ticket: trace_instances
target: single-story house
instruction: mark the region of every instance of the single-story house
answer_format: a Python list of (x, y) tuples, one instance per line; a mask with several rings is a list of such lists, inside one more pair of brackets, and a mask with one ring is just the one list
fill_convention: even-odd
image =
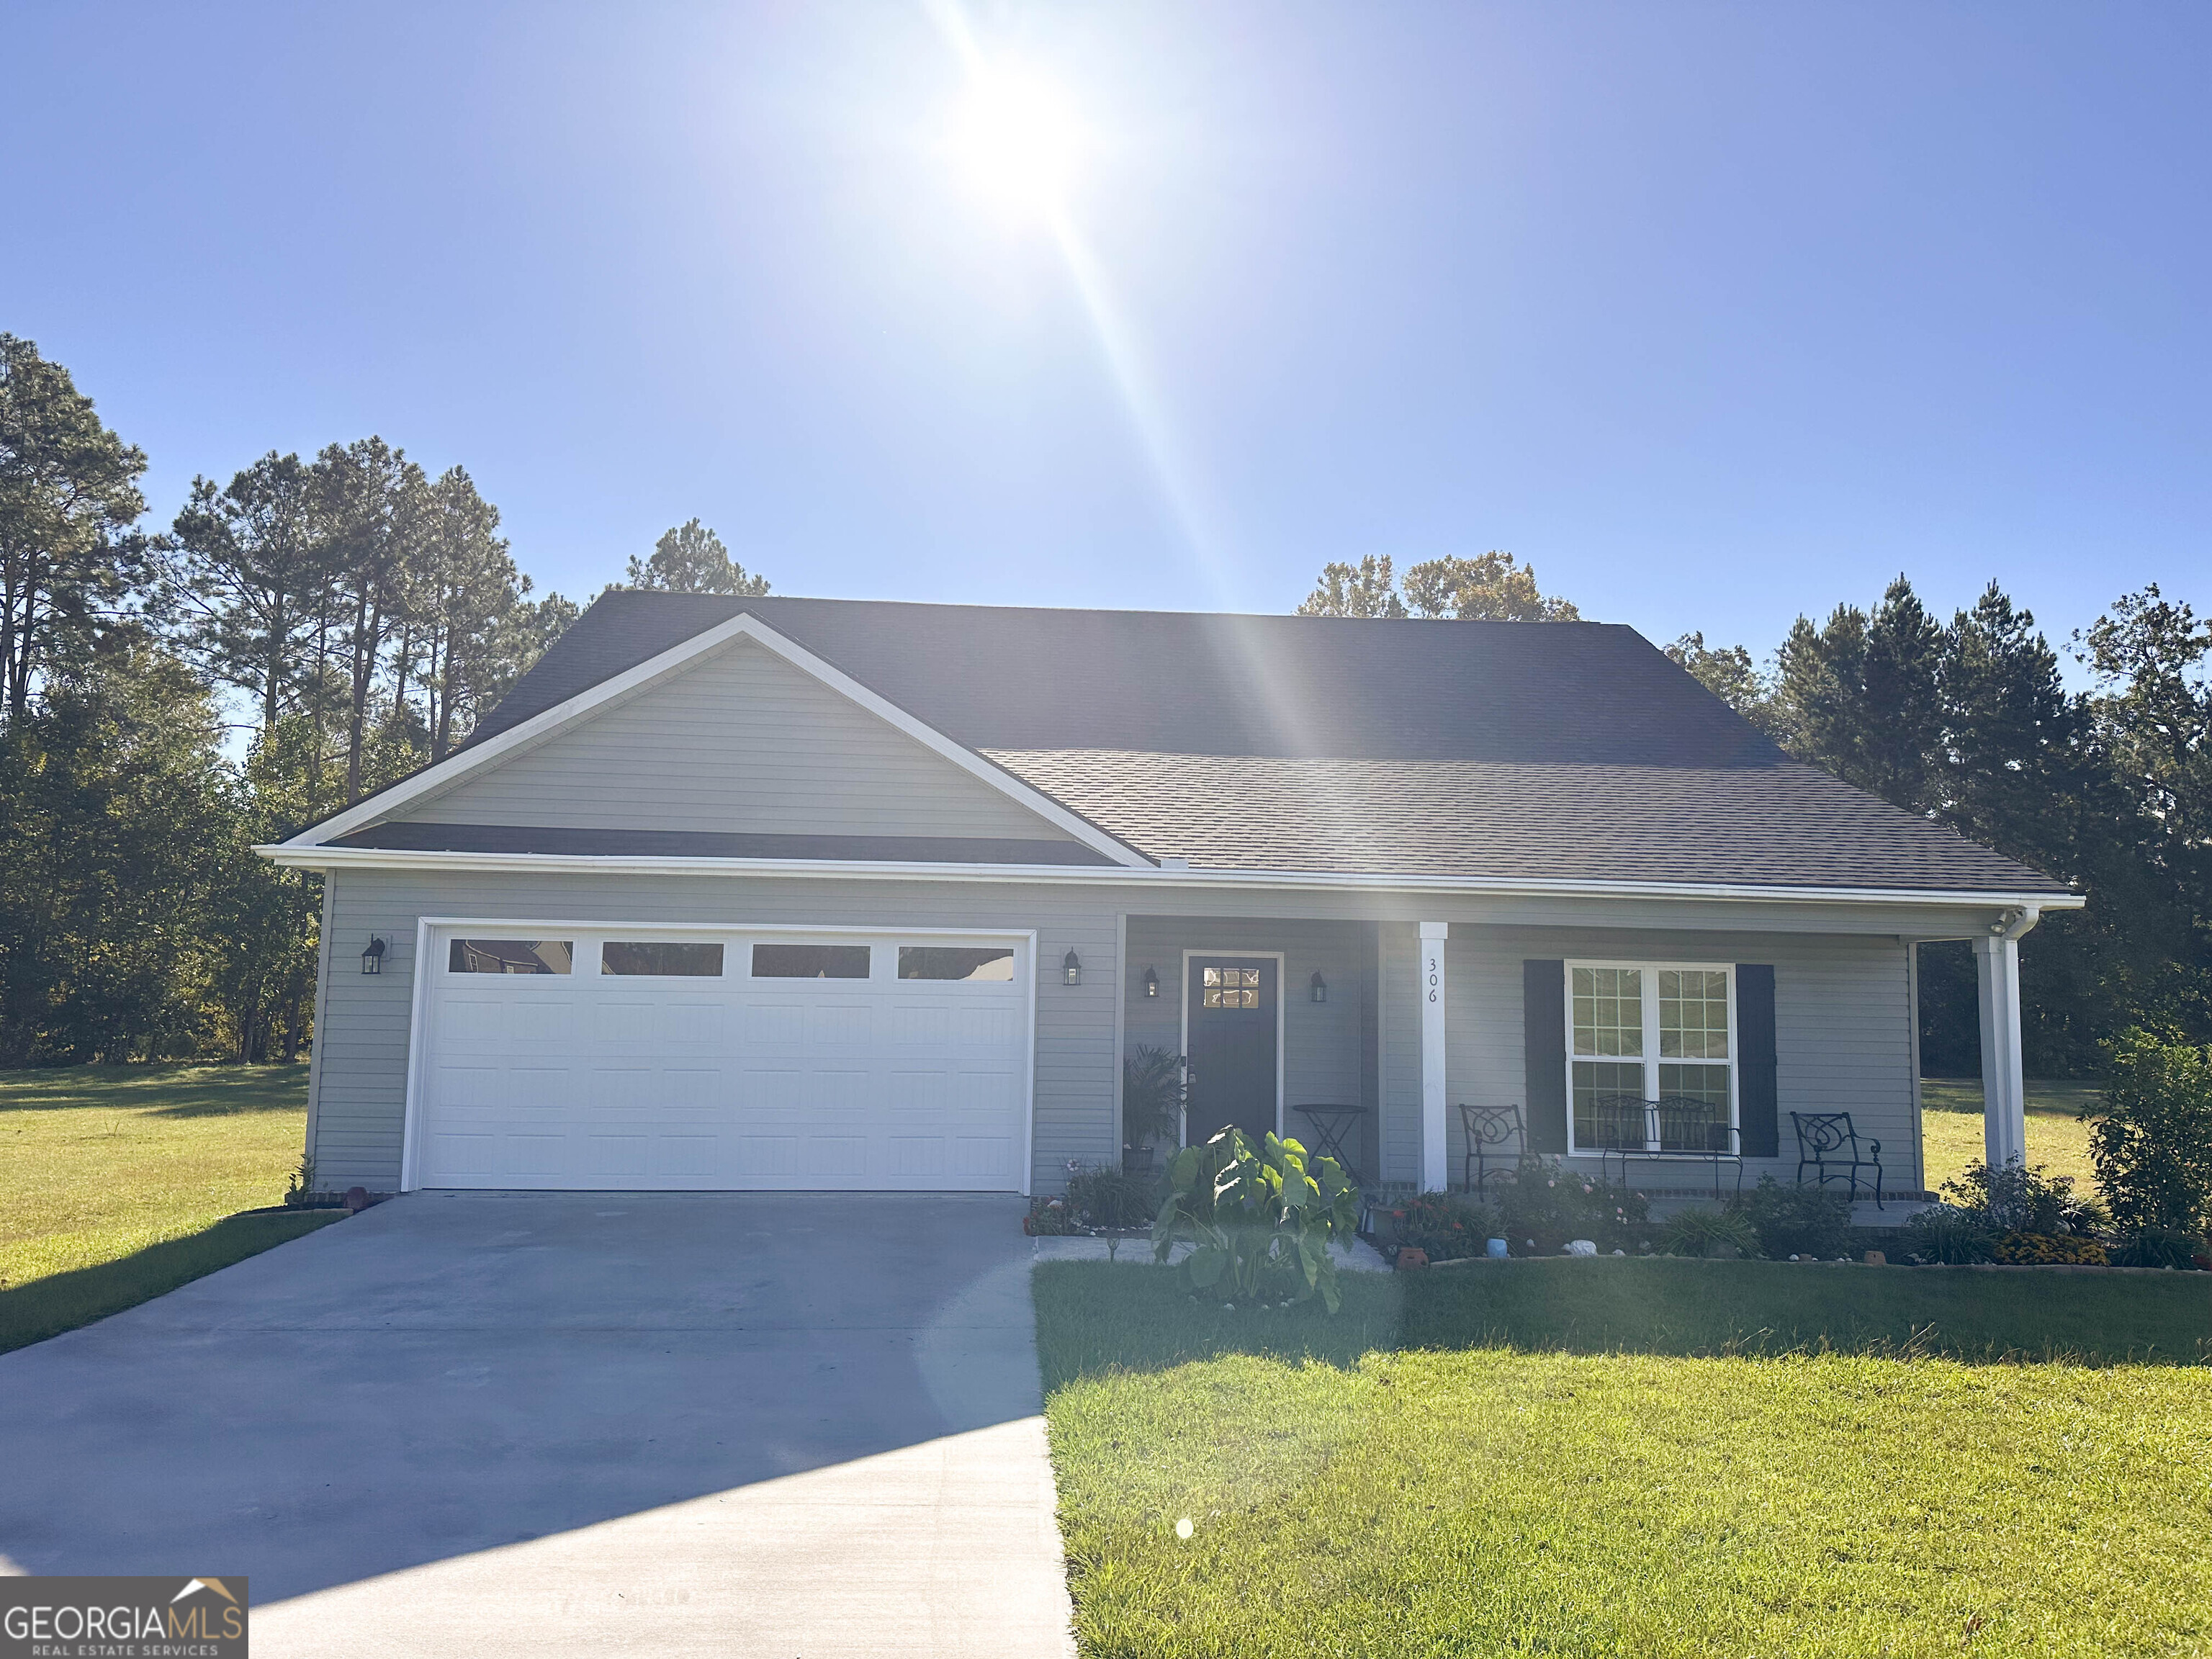
[[(1592, 1168), (1620, 1136), (1618, 1102), (1700, 1102), (1749, 1173), (1796, 1174), (1792, 1113), (1849, 1111), (1894, 1191), (1920, 1188), (1914, 941), (1970, 938), (1979, 965), (1990, 1156), (2024, 1153), (2016, 943), (2045, 911), (2081, 903), (2062, 884), (1794, 761), (1629, 628), (984, 607), (617, 591), (598, 600), (451, 756), (264, 853), (325, 876), (307, 1150), (324, 1188), (1056, 1190), (1073, 1170), (1121, 1159), (1122, 1058), (1141, 1044), (1188, 1058), (1188, 1137), (1232, 1122), (1307, 1139), (1322, 1105), (1364, 1181), (1459, 1184), (1465, 1108), (1517, 1107), (1528, 1148)], [(1670, 1185), (1664, 1165), (1637, 1164), (1640, 1184)]]

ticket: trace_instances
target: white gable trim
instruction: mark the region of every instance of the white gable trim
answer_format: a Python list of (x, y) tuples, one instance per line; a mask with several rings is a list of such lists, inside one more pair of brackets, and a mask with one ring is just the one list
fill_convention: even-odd
[(1124, 868), (1153, 868), (1150, 860), (1068, 808), (976, 753), (959, 744), (751, 615), (743, 612), (492, 738), (463, 750), (281, 843), (285, 849), (314, 848), (392, 816), (561, 734), (619, 702), (638, 696), (689, 669), (702, 658), (742, 639), (751, 640), (931, 750)]

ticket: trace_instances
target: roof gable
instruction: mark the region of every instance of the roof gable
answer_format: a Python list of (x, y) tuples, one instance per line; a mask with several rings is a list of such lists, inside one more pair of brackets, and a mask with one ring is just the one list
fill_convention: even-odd
[(338, 844), (470, 850), (477, 841), (512, 844), (518, 834), (630, 832), (740, 847), (765, 840), (784, 850), (811, 840), (830, 847), (820, 857), (854, 857), (854, 847), (921, 848), (878, 856), (954, 856), (960, 842), (978, 847), (970, 861), (1080, 861), (1142, 864), (1140, 856), (988, 759), (966, 750), (750, 616), (733, 617), (479, 743), (295, 838), (292, 846)]

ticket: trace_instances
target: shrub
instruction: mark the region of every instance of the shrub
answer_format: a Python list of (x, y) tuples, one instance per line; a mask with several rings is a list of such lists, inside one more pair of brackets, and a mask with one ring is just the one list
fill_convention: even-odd
[(2150, 1226), (2124, 1234), (2110, 1254), (2113, 1265), (2128, 1267), (2187, 1269), (2197, 1266), (2197, 1258), (2206, 1253), (2206, 1242), (2195, 1233), (2181, 1229)]
[(1078, 1172), (1070, 1176), (1066, 1192), (1066, 1206), (1077, 1224), (1091, 1228), (1120, 1230), (1146, 1228), (1151, 1224), (1163, 1196), (1164, 1182), (1160, 1176), (1129, 1174), (1110, 1166)]
[(1581, 1224), (1573, 1236), (1589, 1237), (1605, 1250), (1644, 1242), (1648, 1234), (1649, 1201), (1647, 1196), (1623, 1182), (1584, 1176), (1574, 1180), (1580, 1195), (1577, 1202), (1581, 1212)]
[(1461, 1194), (1432, 1192), (1420, 1194), (1394, 1210), (1399, 1241), (1403, 1245), (1424, 1250), (1431, 1262), (1484, 1255), (1490, 1237), (1504, 1237), (1503, 1218), (1496, 1207)]
[(1771, 1176), (1762, 1176), (1754, 1192), (1739, 1194), (1729, 1207), (1747, 1222), (1756, 1235), (1760, 1253), (1778, 1259), (1796, 1255), (1832, 1259), (1846, 1254), (1850, 1228), (1850, 1204), (1847, 1194), (1812, 1186), (1782, 1185)]
[(295, 1170), (291, 1172), (283, 1201), (286, 1207), (308, 1207), (315, 1196), (316, 1169), (313, 1156), (303, 1152)]
[(1658, 1247), (1668, 1255), (1703, 1258), (1731, 1251), (1747, 1255), (1759, 1252), (1759, 1237), (1744, 1216), (1722, 1208), (1701, 1206), (1684, 1209), (1662, 1224)]
[(1026, 1231), (1035, 1237), (1054, 1237), (1066, 1235), (1075, 1231), (1074, 1216), (1062, 1198), (1038, 1195), (1030, 1200), (1025, 1224)]
[(1184, 1281), (1193, 1291), (1225, 1290), (1232, 1301), (1307, 1299), (1318, 1295), (1333, 1315), (1340, 1304), (1336, 1264), (1328, 1247), (1332, 1239), (1351, 1239), (1357, 1224), (1358, 1194), (1335, 1160), (1324, 1156), (1310, 1163), (1301, 1143), (1268, 1133), (1259, 1147), (1233, 1126), (1222, 1130), (1203, 1146), (1182, 1148), (1170, 1165), (1168, 1191), (1152, 1230), (1155, 1260), (1165, 1263), (1178, 1240), (1194, 1246), (1180, 1267)]
[(2092, 1118), (2091, 1153), (2098, 1180), (2115, 1219), (2124, 1230), (2174, 1229), (2201, 1234), (2212, 1225), (2212, 1049), (2163, 1042), (2142, 1030), (2129, 1030), (2108, 1046), (2108, 1082), (2101, 1104), (2084, 1113)]
[(1606, 1249), (1626, 1245), (1640, 1238), (1648, 1214), (1648, 1200), (1624, 1182), (1572, 1172), (1549, 1160), (1532, 1157), (1489, 1184), (1487, 1190), (1506, 1237), (1517, 1249), (1554, 1254), (1571, 1238), (1589, 1237)]
[(1122, 1139), (1132, 1148), (1164, 1141), (1171, 1144), (1180, 1137), (1181, 1116), (1184, 1098), (1183, 1057), (1156, 1046), (1139, 1045), (1125, 1058), (1122, 1094)]
[(2027, 1166), (2013, 1162), (1996, 1170), (1978, 1160), (1969, 1164), (1962, 1177), (1944, 1182), (1943, 1194), (1954, 1206), (1972, 1212), (1993, 1231), (2039, 1234), (2088, 1233), (2105, 1224), (2107, 1218), (2094, 1201), (2076, 1194), (2071, 1176), (2045, 1177), (2043, 1165)]
[(1989, 1261), (1994, 1257), (1996, 1233), (1978, 1213), (1947, 1204), (1937, 1204), (1910, 1218), (1899, 1232), (1905, 1252), (1926, 1262), (1954, 1265)]
[(2001, 1234), (1993, 1243), (1992, 1256), (1997, 1262), (2013, 1265), (2109, 1265), (2106, 1249), (2093, 1238), (2074, 1234), (2054, 1235), (2015, 1231)]

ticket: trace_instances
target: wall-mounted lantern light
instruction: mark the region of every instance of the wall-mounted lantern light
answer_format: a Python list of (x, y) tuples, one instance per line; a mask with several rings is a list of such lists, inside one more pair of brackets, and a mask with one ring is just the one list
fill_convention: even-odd
[(1142, 977), (1143, 994), (1149, 999), (1157, 999), (1159, 994), (1159, 981), (1156, 970), (1148, 965)]
[(1070, 948), (1063, 960), (1064, 982), (1070, 986), (1079, 985), (1081, 981), (1081, 964), (1075, 951)]
[(1317, 970), (1312, 974), (1310, 981), (1310, 1000), (1316, 1004), (1326, 1003), (1328, 996), (1328, 988), (1322, 974)]
[(373, 936), (362, 954), (362, 972), (365, 975), (377, 975), (380, 973), (381, 963), (386, 952), (387, 944), (384, 938)]

